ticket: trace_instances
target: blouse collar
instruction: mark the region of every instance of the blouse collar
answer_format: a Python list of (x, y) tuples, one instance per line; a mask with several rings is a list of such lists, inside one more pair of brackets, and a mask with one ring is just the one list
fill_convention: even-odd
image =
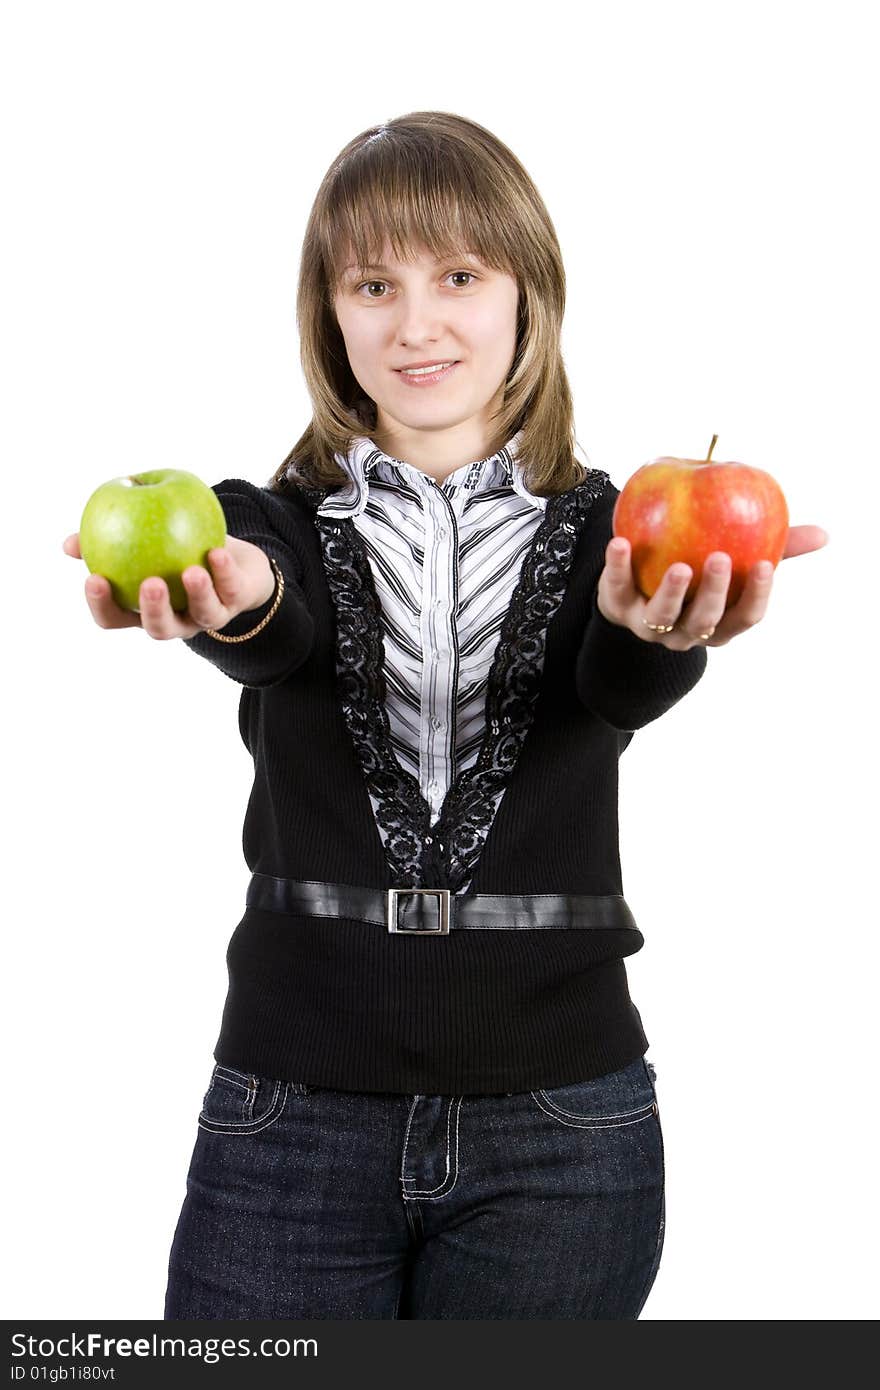
[[(422, 492), (433, 482), (427, 473), (413, 465), (388, 455), (379, 449), (372, 438), (357, 435), (346, 453), (336, 452), (334, 459), (346, 473), (349, 481), (332, 490), (317, 509), (318, 515), (353, 518), (360, 515), (368, 504), (369, 479), (376, 478), (399, 488), (410, 487)], [(483, 459), (463, 464), (451, 472), (444, 481), (443, 487), (451, 485), (471, 493), (489, 488), (507, 485), (539, 511), (545, 511), (548, 499), (531, 493), (524, 480), (524, 472), (518, 456), (518, 446), (524, 433), (521, 429), (498, 452)]]

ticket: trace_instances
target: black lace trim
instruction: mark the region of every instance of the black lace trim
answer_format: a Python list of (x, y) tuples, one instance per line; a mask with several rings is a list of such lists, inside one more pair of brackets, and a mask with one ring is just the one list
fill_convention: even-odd
[[(344, 715), (375, 805), (394, 886), (446, 887), (458, 892), (472, 875), (532, 721), (541, 681), (547, 629), (564, 596), (575, 547), (588, 512), (611, 478), (603, 470), (592, 470), (585, 481), (548, 501), (543, 519), (524, 558), (488, 675), (483, 742), (474, 766), (458, 774), (446, 795), (436, 824), (431, 829), (431, 809), (416, 778), (402, 767), (394, 753), (385, 701), (384, 652), (381, 609), (366, 549), (353, 521), (317, 516), (327, 579), (337, 616), (336, 676)], [(317, 508), (330, 490), (311, 489), (310, 503)]]
[(431, 808), (422, 795), (418, 781), (400, 765), (393, 751), (387, 710), (381, 608), (365, 548), (352, 520), (317, 517), (327, 577), (336, 611), (337, 625), (336, 663), (338, 687), (345, 719), (357, 751), (366, 781), (377, 802), (377, 820), (386, 837), (385, 849), (395, 886), (420, 886), (420, 864), (424, 843), (430, 827)]

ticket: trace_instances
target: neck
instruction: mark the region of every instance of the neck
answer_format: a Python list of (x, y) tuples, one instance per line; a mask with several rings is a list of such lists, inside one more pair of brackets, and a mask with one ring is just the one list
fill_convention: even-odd
[(439, 431), (417, 431), (383, 423), (379, 424), (371, 436), (378, 448), (391, 457), (403, 461), (441, 483), (460, 466), (488, 458), (492, 452), (490, 435), (481, 423), (469, 421), (459, 426)]

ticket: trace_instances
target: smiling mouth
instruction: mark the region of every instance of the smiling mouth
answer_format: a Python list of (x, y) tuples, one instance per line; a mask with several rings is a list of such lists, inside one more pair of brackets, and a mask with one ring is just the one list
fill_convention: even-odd
[(409, 385), (417, 386), (434, 384), (443, 380), (450, 375), (459, 364), (459, 360), (452, 360), (447, 365), (434, 368), (414, 369), (395, 369), (397, 374)]

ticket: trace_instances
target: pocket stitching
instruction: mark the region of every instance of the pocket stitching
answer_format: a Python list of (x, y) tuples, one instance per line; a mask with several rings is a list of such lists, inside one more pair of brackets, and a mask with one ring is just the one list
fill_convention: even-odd
[(253, 1078), (250, 1074), (231, 1069), (221, 1064), (217, 1064), (214, 1069), (212, 1076), (211, 1085), (213, 1086), (214, 1081), (218, 1075), (222, 1075), (223, 1079), (246, 1090), (252, 1089)]
[(540, 1090), (537, 1094), (541, 1095), (547, 1102), (551, 1106), (561, 1115), (568, 1115), (575, 1119), (597, 1120), (612, 1119), (627, 1119), (631, 1116), (640, 1114), (645, 1108), (645, 1104), (625, 1112), (611, 1112), (607, 1115), (584, 1115), (578, 1112), (567, 1111), (557, 1104), (546, 1090)]
[(205, 1105), (207, 1101), (207, 1094), (198, 1120), (199, 1128), (212, 1133), (245, 1133), (250, 1134), (258, 1132), (276, 1121), (284, 1111), (291, 1083), (279, 1081), (275, 1081), (275, 1087), (267, 1113), (257, 1120), (227, 1121), (215, 1121), (205, 1114)]
[[(592, 1128), (597, 1129), (624, 1127), (633, 1124), (640, 1123), (649, 1118), (655, 1113), (655, 1101), (630, 1112), (619, 1112), (615, 1115), (603, 1116), (577, 1116), (572, 1112), (563, 1111), (553, 1103), (544, 1091), (533, 1091), (529, 1093), (540, 1110), (551, 1118), (570, 1127)], [(638, 1115), (637, 1119), (618, 1119), (620, 1115)], [(619, 1123), (605, 1123), (604, 1120), (619, 1120)], [(566, 1120), (566, 1114), (573, 1117)], [(542, 1097), (547, 1101), (545, 1105)]]

